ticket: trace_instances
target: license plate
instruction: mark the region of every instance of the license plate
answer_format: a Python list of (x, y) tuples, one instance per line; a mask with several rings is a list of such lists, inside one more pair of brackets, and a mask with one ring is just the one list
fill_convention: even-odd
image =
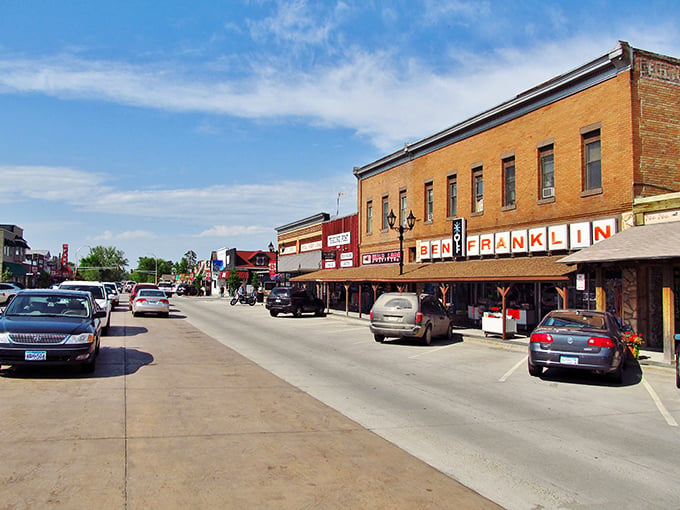
[(566, 356), (561, 356), (560, 359), (560, 363), (564, 365), (578, 365), (578, 357)]
[(158, 301), (154, 300), (150, 300), (147, 302), (151, 305), (155, 305), (158, 304)]
[(401, 321), (401, 317), (393, 316), (385, 316), (384, 319), (389, 322), (399, 322)]
[(46, 351), (25, 351), (25, 361), (43, 361), (47, 360)]

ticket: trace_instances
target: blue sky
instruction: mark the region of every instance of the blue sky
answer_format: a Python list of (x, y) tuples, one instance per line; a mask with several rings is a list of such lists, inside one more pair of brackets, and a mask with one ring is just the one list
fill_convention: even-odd
[(139, 256), (155, 256), (177, 262), (188, 249), (207, 259), (211, 250), (226, 247), (248, 250), (265, 249), (276, 237), (275, 227), (321, 212), (344, 215), (356, 212), (356, 181), (351, 171), (414, 141), (451, 126), (609, 51), (622, 39), (639, 48), (680, 58), (678, 1), (432, 1), (199, 1), (0, 0), (0, 175), (3, 185), (0, 222), (22, 226), (30, 247), (59, 253), (64, 242), (70, 245), (70, 260), (87, 255), (88, 246), (113, 246), (122, 250), (133, 268)]

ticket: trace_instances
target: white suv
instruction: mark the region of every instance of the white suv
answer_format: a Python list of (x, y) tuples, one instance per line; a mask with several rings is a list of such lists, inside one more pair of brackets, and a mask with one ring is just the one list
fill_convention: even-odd
[(110, 318), (112, 307), (112, 303), (108, 298), (106, 288), (102, 282), (94, 281), (64, 281), (59, 285), (59, 289), (91, 292), (90, 293), (100, 309), (106, 311), (106, 316), (103, 321), (102, 332), (104, 334), (108, 333), (108, 329), (110, 325)]
[(9, 283), (0, 283), (0, 305), (4, 306), (9, 303), (9, 301), (22, 289), (14, 284)]

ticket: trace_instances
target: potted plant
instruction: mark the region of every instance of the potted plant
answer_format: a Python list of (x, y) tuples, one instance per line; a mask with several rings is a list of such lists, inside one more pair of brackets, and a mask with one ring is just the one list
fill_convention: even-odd
[(626, 343), (633, 354), (634, 358), (637, 359), (639, 358), (639, 353), (640, 347), (644, 342), (642, 336), (639, 334), (631, 331), (627, 331), (623, 333), (623, 339)]

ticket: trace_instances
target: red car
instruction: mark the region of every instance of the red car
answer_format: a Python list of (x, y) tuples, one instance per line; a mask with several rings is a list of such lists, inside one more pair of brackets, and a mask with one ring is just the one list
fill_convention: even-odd
[(141, 289), (159, 289), (158, 285), (147, 283), (139, 283), (135, 285), (130, 293), (129, 302), (129, 308), (132, 312), (132, 304), (140, 288)]

